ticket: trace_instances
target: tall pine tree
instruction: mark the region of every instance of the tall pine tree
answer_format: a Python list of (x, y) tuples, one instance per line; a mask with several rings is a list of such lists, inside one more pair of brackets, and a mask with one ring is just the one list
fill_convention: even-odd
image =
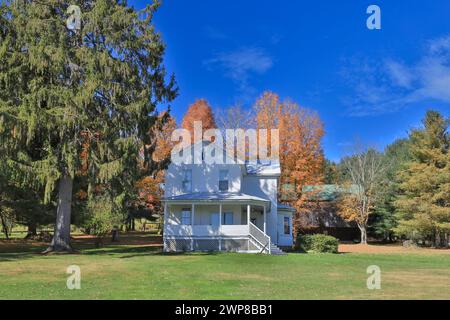
[[(23, 0), (4, 1), (0, 8), (0, 150), (23, 179), (45, 185), (45, 201), (49, 203), (56, 196), (57, 215), (53, 240), (48, 250), (71, 250), (70, 239), (70, 227), (73, 187), (83, 161), (83, 172), (88, 181), (90, 195), (95, 185), (115, 180), (125, 185), (132, 185), (138, 169), (140, 151), (144, 150), (143, 154), (148, 172), (159, 170), (166, 161), (156, 162), (152, 160), (154, 136), (148, 134), (153, 127), (160, 126), (167, 118), (158, 116), (157, 107), (161, 104), (167, 104), (175, 98), (177, 92), (174, 77), (168, 79), (163, 63), (164, 45), (152, 22), (152, 17), (159, 4), (155, 2), (139, 12), (128, 6), (126, 0), (80, 0), (76, 1), (44, 0), (39, 1)], [(81, 19), (77, 20), (77, 10), (68, 10), (71, 4), (80, 7)], [(80, 155), (85, 149), (86, 144), (90, 145), (81, 162)], [(80, 28), (76, 29), (76, 20), (80, 22)], [(69, 18), (72, 23), (66, 23)]]
[(448, 132), (449, 119), (445, 119), (442, 115), (435, 111), (428, 111), (423, 122), (424, 128), (411, 131), (410, 142), (412, 159), (404, 170), (399, 173), (401, 195), (396, 202), (398, 212), (399, 224), (396, 230), (400, 235), (404, 235), (410, 238), (423, 239), (430, 239), (434, 242), (435, 246), (448, 245), (450, 228), (450, 136)]

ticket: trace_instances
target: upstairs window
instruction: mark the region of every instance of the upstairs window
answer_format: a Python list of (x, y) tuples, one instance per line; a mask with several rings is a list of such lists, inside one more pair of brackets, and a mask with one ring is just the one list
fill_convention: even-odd
[(184, 169), (186, 170), (183, 170), (182, 191), (185, 193), (191, 193), (192, 191), (192, 170), (188, 169)]
[(181, 214), (181, 224), (184, 225), (191, 225), (191, 209), (189, 208), (183, 208)]
[(229, 174), (228, 170), (220, 170), (219, 173), (219, 191), (220, 191), (224, 192), (229, 191), (229, 183), (228, 174)]

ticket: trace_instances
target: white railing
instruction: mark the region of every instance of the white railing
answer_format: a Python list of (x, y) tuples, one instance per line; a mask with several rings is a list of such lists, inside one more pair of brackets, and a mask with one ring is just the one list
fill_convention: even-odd
[(270, 249), (271, 241), (270, 237), (251, 222), (249, 222), (249, 235), (259, 244), (262, 254), (262, 252), (270, 254)]
[(249, 237), (249, 240), (253, 242), (259, 249), (261, 253), (265, 253), (270, 254), (270, 249), (271, 241), (270, 237), (261, 230), (255, 225), (249, 221), (249, 225), (223, 225), (219, 226), (203, 225), (188, 225), (168, 224), (165, 228), (165, 236), (174, 237), (189, 237), (193, 236), (198, 237), (215, 237), (219, 236), (240, 237)]
[(224, 225), (220, 226), (202, 225), (182, 225), (168, 224), (165, 228), (166, 235), (169, 236), (189, 237), (193, 235), (201, 237), (228, 236), (249, 236), (249, 225)]

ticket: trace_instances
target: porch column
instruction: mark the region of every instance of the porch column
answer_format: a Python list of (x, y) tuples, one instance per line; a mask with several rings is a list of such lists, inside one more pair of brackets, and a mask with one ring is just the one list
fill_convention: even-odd
[(221, 245), (222, 239), (221, 234), (222, 230), (221, 232), (222, 224), (222, 205), (220, 202), (219, 207), (219, 251), (221, 251)]
[(166, 232), (168, 217), (168, 206), (167, 202), (164, 202), (164, 209), (163, 226), (163, 248), (164, 252), (167, 252), (167, 247), (165, 239), (166, 237)]
[[(251, 207), (249, 203), (247, 206), (247, 219), (248, 231), (250, 234), (250, 223)], [(247, 250), (250, 250), (250, 240), (248, 240), (247, 243)]]
[(195, 204), (192, 204), (191, 215), (191, 225), (192, 229), (191, 242), (191, 250), (194, 251), (194, 241), (193, 237), (194, 233), (194, 227), (195, 211)]
[(263, 228), (264, 233), (266, 234), (266, 205), (264, 205), (263, 210), (263, 217), (264, 221)]

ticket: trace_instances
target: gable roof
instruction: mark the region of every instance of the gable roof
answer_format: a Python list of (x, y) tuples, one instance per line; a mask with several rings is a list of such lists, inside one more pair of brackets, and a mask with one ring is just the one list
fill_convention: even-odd
[(267, 176), (279, 176), (281, 173), (281, 169), (280, 162), (275, 160), (257, 160), (256, 162), (254, 161), (246, 161), (245, 164), (246, 172), (248, 175)]

